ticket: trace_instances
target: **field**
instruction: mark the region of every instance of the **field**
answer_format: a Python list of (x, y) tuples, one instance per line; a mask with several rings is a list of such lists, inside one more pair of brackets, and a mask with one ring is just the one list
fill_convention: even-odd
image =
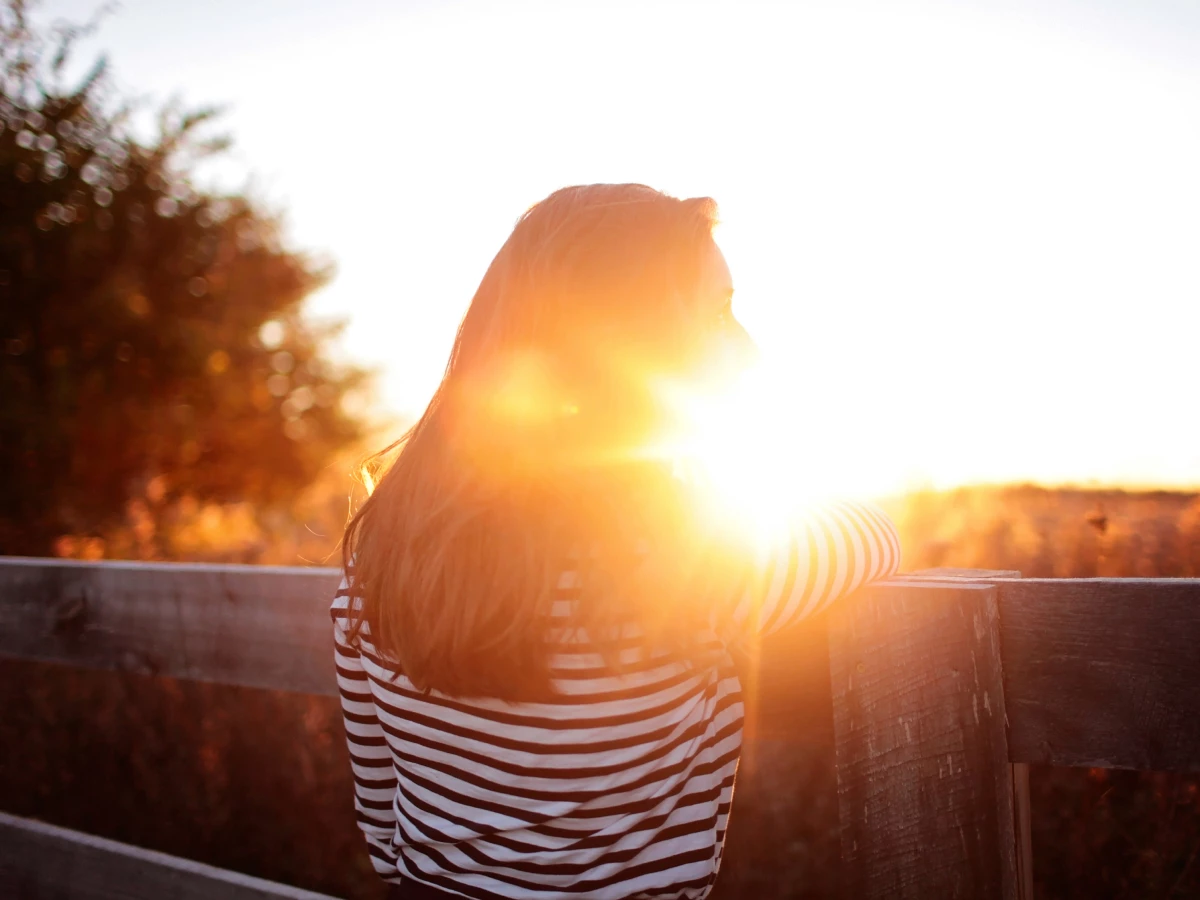
[[(108, 673), (95, 673), (4, 661), (0, 667), (0, 809), (347, 897), (369, 898), (381, 895), (355, 828), (339, 713), (333, 701)], [(1018, 569), (1028, 576), (1200, 576), (1200, 501), (1195, 494), (1043, 489), (1022, 486), (914, 494), (890, 504), (905, 541), (907, 570), (937, 566)], [(1037, 896), (1045, 898), (1200, 898), (1200, 777), (1035, 767), (1031, 780)], [(719, 897), (837, 897), (839, 866), (828, 681), (819, 623), (814, 623), (811, 664), (790, 714), (806, 718), (809, 737), (801, 743), (761, 738), (748, 747), (740, 776), (724, 869), (718, 885)]]

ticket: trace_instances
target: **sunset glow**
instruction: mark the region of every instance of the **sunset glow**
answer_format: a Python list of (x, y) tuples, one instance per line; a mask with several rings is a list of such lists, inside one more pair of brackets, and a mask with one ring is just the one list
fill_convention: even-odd
[(867, 499), (887, 492), (877, 472), (864, 471), (862, 456), (854, 447), (843, 446), (840, 454), (829, 451), (834, 445), (822, 428), (848, 429), (847, 421), (831, 421), (814, 430), (795, 414), (799, 402), (789, 381), (767, 365), (760, 365), (718, 388), (702, 392), (677, 384), (660, 385), (659, 395), (682, 423), (681, 432), (650, 453), (678, 463), (703, 494), (713, 515), (726, 521), (735, 520), (742, 531), (766, 542), (777, 536), (807, 504), (836, 499)]
[[(861, 492), (1014, 480), (1137, 485), (1200, 484), (1200, 418), (1191, 414), (1200, 287), (1193, 249), (1200, 244), (1200, 118), (1200, 58), (1193, 50), (1200, 19), (1181, 4), (1083, 4), (1067, 0), (1005, 4), (848, 1), (844, 3), (379, 4), (353, 0), (332, 21), (316, 3), (293, 3), (279, 20), (225, 0), (186, 15), (178, 5), (128, 0), (104, 28), (97, 49), (111, 50), (120, 80), (200, 103), (226, 103), (244, 168), (211, 173), (232, 184), (255, 172), (262, 193), (286, 208), (294, 241), (335, 258), (339, 277), (309, 304), (313, 314), (350, 317), (343, 352), (382, 369), (374, 410), (408, 419), (420, 413), (442, 371), (457, 324), (488, 263), (521, 211), (562, 184), (637, 180), (679, 196), (712, 195), (721, 205), (719, 236), (738, 286), (735, 310), (755, 337), (774, 376), (766, 393), (738, 405), (775, 414), (762, 428), (782, 430), (788, 463), (738, 475), (760, 486), (779, 483), (760, 472), (807, 467), (816, 484)], [(157, 39), (171, 29), (187, 31), (187, 48)], [(61, 0), (47, 11), (72, 15), (80, 4)]]

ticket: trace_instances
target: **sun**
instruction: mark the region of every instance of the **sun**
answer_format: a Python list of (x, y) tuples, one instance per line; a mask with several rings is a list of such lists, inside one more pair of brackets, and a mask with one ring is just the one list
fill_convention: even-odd
[(797, 414), (799, 407), (793, 381), (763, 366), (757, 366), (716, 388), (704, 391), (673, 385), (663, 392), (681, 424), (681, 434), (671, 443), (674, 456), (703, 490), (716, 515), (734, 519), (754, 536), (769, 539), (807, 506), (827, 498), (835, 481), (809, 463), (802, 417)]

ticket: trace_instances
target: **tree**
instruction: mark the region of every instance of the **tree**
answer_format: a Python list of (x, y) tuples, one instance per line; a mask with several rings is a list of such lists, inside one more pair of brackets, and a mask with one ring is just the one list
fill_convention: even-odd
[(193, 185), (197, 162), (226, 149), (226, 141), (206, 137), (214, 112), (162, 109), (157, 139), (138, 142), (129, 124), (130, 108), (114, 96), (103, 59), (75, 86), (63, 87), (66, 62), (82, 28), (61, 25), (40, 32), (30, 21), (26, 2), (11, 0), (0, 14), (0, 553), (49, 555), (62, 535), (103, 535), (126, 522), (130, 501), (147, 496), (156, 504), (246, 501), (265, 508), (288, 501), (334, 454), (362, 437), (364, 425), (342, 407), (347, 393), (365, 386), (366, 371), (330, 362), (327, 350), (341, 323), (313, 323), (300, 312), (303, 299), (331, 276), (328, 267), (283, 245), (279, 221), (245, 197), (216, 195)]

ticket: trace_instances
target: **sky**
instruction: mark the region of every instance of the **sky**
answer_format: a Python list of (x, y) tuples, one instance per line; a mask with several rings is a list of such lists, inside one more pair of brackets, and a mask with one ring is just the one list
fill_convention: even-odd
[[(210, 0), (204, 4), (125, 0), (80, 52), (109, 54), (118, 86), (151, 99), (222, 105), (237, 149), (209, 178), (251, 191), (284, 214), (290, 243), (334, 260), (338, 277), (307, 304), (311, 315), (349, 320), (339, 353), (380, 369), (378, 408), (404, 417), (419, 414), (441, 374), (455, 328), (491, 258), (523, 210), (563, 184), (635, 180), (680, 196), (711, 195), (722, 208), (717, 237), (734, 271), (735, 311), (757, 340), (775, 381), (763, 411), (791, 428), (803, 465), (833, 486), (860, 493), (1005, 481), (1200, 487), (1200, 353), (1200, 5), (1188, 0), (1018, 0), (1009, 3), (845, 0), (823, 2), (394, 2), (290, 0)], [(87, 19), (96, 3), (47, 0), (42, 16)]]

